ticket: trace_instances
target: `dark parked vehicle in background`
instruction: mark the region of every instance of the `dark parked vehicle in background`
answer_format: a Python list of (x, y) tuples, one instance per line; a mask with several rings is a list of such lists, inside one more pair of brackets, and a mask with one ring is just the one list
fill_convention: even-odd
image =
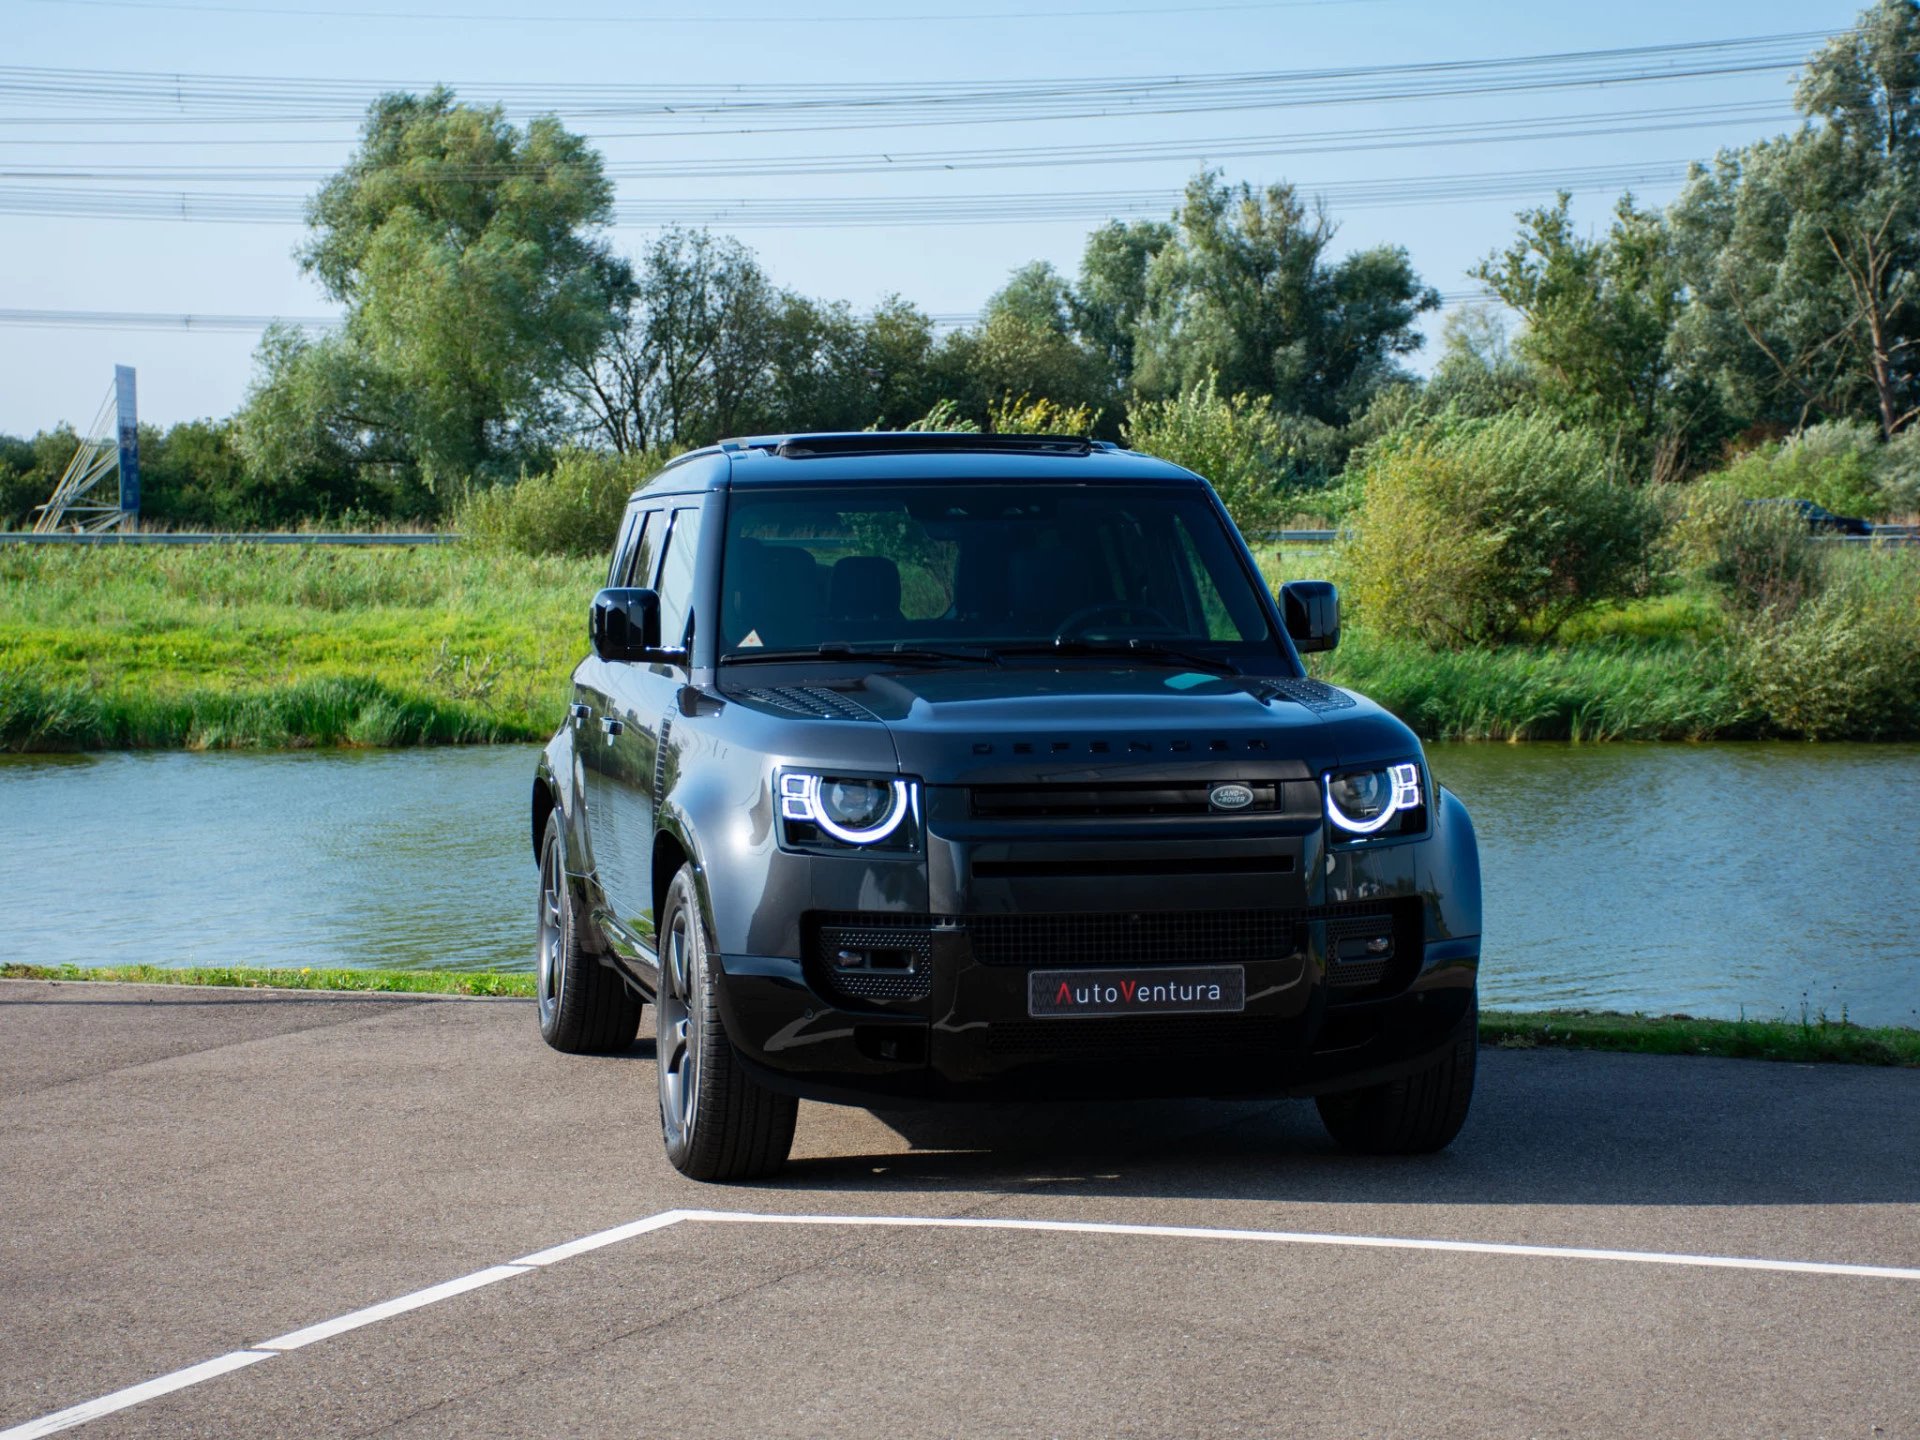
[(1811, 533), (1871, 536), (1876, 528), (1863, 518), (1837, 515), (1806, 499), (1780, 498), (1748, 501), (1752, 505), (1788, 506), (1803, 519)]
[(1334, 1139), (1356, 1151), (1412, 1153), (1446, 1146), (1465, 1120), (1474, 1082), (1481, 881), (1468, 812), (1432, 779), (1416, 736), (1379, 706), (1307, 676), (1299, 656), (1338, 643), (1338, 602), (1331, 584), (1293, 581), (1273, 596), (1211, 486), (1183, 468), (1094, 441), (1043, 437), (866, 433), (735, 440), (676, 459), (633, 498), (590, 622), (592, 654), (577, 667), (569, 719), (545, 749), (532, 790), (531, 832), (540, 867), (539, 1022), (547, 1042), (566, 1052), (609, 1052), (633, 1043), (644, 1003), (655, 1004), (659, 1108), (668, 1156), (686, 1175), (718, 1181), (770, 1174), (788, 1155), (799, 1097), (872, 1105), (966, 1098), (1312, 1095)]

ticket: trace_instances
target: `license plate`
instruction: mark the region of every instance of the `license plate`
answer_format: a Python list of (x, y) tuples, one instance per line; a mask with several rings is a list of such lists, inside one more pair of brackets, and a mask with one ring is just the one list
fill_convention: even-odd
[(1030, 972), (1029, 1015), (1035, 1017), (1105, 1017), (1131, 1015), (1203, 1013), (1236, 1013), (1245, 1009), (1245, 967), (1221, 966), (1114, 970), (1050, 970)]

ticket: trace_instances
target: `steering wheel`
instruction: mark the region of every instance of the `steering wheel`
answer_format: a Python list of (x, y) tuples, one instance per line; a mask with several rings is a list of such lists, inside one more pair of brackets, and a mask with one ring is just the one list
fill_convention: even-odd
[(1163, 631), (1173, 632), (1176, 628), (1163, 612), (1152, 606), (1133, 602), (1103, 602), (1082, 607), (1068, 616), (1057, 626), (1054, 638), (1059, 641), (1081, 638), (1084, 631), (1092, 622), (1105, 616), (1121, 619), (1131, 616), (1152, 618)]

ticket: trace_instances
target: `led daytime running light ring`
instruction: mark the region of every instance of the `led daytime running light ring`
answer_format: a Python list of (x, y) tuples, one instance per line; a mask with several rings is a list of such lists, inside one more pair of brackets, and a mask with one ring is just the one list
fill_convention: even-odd
[(1418, 808), (1422, 801), (1419, 767), (1412, 763), (1400, 763), (1385, 767), (1393, 786), (1393, 797), (1379, 815), (1370, 821), (1356, 820), (1345, 814), (1333, 797), (1331, 788), (1334, 775), (1331, 771), (1322, 779), (1328, 816), (1336, 826), (1352, 834), (1365, 836), (1378, 833), (1402, 811)]
[(829, 836), (846, 844), (860, 846), (875, 844), (891, 835), (902, 823), (912, 806), (908, 782), (899, 778), (890, 782), (892, 800), (885, 819), (879, 824), (863, 830), (849, 829), (832, 819), (821, 802), (820, 793), (826, 778), (815, 773), (802, 776), (785, 776), (782, 783), (783, 812), (788, 818), (805, 820), (816, 825)]

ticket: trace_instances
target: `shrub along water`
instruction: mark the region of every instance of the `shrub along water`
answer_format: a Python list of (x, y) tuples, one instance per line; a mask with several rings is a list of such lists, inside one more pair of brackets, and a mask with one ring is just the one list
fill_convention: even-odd
[(1543, 413), (1515, 412), (1490, 420), (1462, 419), (1450, 414), (1394, 433), (1374, 447), (1361, 465), (1362, 501), (1353, 518), (1355, 537), (1344, 560), (1357, 617), (1380, 634), (1439, 647), (1497, 644), (1527, 633), (1549, 635), (1573, 615), (1597, 602), (1647, 591), (1661, 516), (1645, 491), (1628, 483), (1607, 446), (1592, 432), (1562, 426)]

